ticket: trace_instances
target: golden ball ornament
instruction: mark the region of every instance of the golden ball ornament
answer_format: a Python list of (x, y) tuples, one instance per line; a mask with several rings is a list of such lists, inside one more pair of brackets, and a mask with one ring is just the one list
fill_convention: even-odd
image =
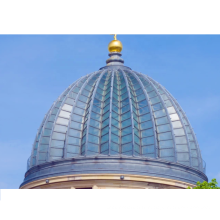
[(121, 52), (123, 48), (123, 47), (122, 43), (118, 40), (113, 40), (109, 43), (108, 48), (108, 49), (110, 53), (113, 52)]

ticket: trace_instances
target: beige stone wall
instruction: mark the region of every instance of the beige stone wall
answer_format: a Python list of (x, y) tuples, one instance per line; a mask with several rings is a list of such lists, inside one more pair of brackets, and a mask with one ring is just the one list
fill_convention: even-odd
[(184, 189), (188, 187), (194, 187), (194, 185), (188, 183), (175, 180), (155, 177), (147, 176), (132, 175), (114, 174), (87, 174), (83, 175), (72, 175), (53, 177), (45, 179), (38, 180), (27, 184), (21, 187), (23, 189)]

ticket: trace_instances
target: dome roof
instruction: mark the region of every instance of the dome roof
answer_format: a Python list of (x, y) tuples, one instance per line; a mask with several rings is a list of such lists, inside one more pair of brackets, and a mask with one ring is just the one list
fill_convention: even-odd
[[(187, 181), (195, 184), (198, 181), (207, 180), (205, 174), (205, 169), (196, 137), (190, 124), (184, 112), (176, 100), (164, 87), (147, 75), (134, 71), (123, 65), (124, 62), (119, 52), (109, 53), (110, 57), (107, 61), (107, 65), (100, 70), (82, 77), (67, 88), (53, 104), (43, 120), (35, 139), (31, 155), (28, 161), (28, 169), (24, 183), (43, 176), (41, 166), (48, 166), (47, 176), (54, 175), (59, 175), (56, 173), (72, 173), (76, 168), (77, 172), (100, 172), (106, 164), (105, 173), (115, 170), (114, 172), (119, 172), (119, 169), (124, 169), (124, 173), (130, 172), (139, 174), (145, 172), (149, 175), (172, 178)], [(116, 166), (121, 158), (125, 158), (128, 165), (124, 167)], [(52, 164), (61, 163), (65, 166), (69, 163), (68, 168), (60, 167), (57, 172)], [(91, 163), (86, 168), (82, 165), (86, 158), (89, 158)], [(72, 168), (72, 160), (81, 160), (75, 169)], [(91, 159), (100, 159), (102, 167), (95, 167), (96, 162)], [(146, 160), (150, 164), (147, 168), (143, 168), (146, 164)], [(106, 165), (111, 159), (111, 165)], [(138, 162), (141, 165), (133, 165)], [(113, 159), (117, 159), (117, 164)], [(175, 169), (169, 167), (172, 165)]]
[(131, 70), (127, 68), (118, 67), (113, 69), (109, 68), (92, 73), (81, 78), (66, 89), (52, 106), (42, 122), (34, 144), (30, 161), (30, 167), (50, 161), (60, 160), (64, 158), (69, 158), (85, 156), (114, 155), (124, 155), (134, 157), (141, 157), (160, 158), (164, 160), (180, 163), (194, 168), (203, 171), (202, 159), (197, 141), (192, 128), (184, 112), (178, 103), (166, 89), (161, 85), (148, 76)]

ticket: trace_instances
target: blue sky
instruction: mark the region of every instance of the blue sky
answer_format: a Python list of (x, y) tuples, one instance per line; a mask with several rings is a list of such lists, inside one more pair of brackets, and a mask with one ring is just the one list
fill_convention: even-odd
[[(1, 100), (0, 129), (0, 188), (18, 188), (22, 181), (26, 170), (26, 162), (30, 154), (33, 142), (38, 128), (44, 116), (52, 104), (57, 98), (69, 85), (80, 77), (97, 70), (101, 67), (105, 66), (105, 62), (108, 57), (107, 46), (114, 36), (106, 35), (8, 35), (0, 35), (0, 96)], [(178, 101), (186, 113), (198, 138), (203, 157), (207, 165), (207, 175), (209, 180), (216, 177), (220, 185), (220, 88), (220, 36), (216, 35), (119, 35), (118, 39), (122, 41), (124, 47), (122, 54), (126, 65), (137, 71), (148, 75), (164, 86)]]

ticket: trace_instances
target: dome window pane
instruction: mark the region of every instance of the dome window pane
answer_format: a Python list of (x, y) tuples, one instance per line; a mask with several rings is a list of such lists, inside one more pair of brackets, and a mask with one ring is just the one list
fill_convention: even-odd
[[(70, 98), (67, 98), (65, 102), (65, 103), (70, 105), (73, 106), (74, 104), (74, 100)], [(69, 111), (71, 111), (73, 109), (71, 108)], [(70, 108), (70, 107), (69, 106), (69, 108)], [(64, 110), (65, 110), (65, 109), (64, 108)]]
[[(108, 133), (109, 133), (109, 126), (108, 126), (103, 129), (101, 135), (102, 133), (102, 136)], [(93, 129), (93, 128), (92, 127), (92, 129)], [(98, 129), (97, 128), (97, 130), (98, 130)]]
[(95, 152), (98, 152), (99, 150), (99, 146), (91, 143), (88, 143), (88, 145), (87, 150)]
[(61, 133), (53, 132), (52, 138), (56, 140), (65, 140), (65, 134)]
[(195, 150), (191, 150), (191, 156), (193, 157), (197, 157), (198, 155), (197, 156), (197, 151)]
[(163, 108), (162, 110), (156, 111), (154, 113), (155, 118), (159, 118), (165, 116), (166, 116), (166, 112)]
[(164, 141), (160, 141), (159, 144), (160, 148), (173, 148), (173, 140), (168, 140)]
[(172, 107), (173, 106), (170, 100), (168, 100), (164, 101), (164, 102), (167, 108), (170, 107)]
[(167, 125), (163, 125), (157, 126), (157, 132), (159, 133), (166, 132), (171, 130), (171, 128), (169, 124), (165, 124)]
[(63, 149), (55, 149), (51, 148), (50, 151), (50, 155), (53, 156), (58, 157), (62, 157), (63, 155)]
[(188, 152), (188, 146), (186, 145), (176, 145), (176, 151), (179, 152)]
[(172, 133), (171, 132), (168, 132), (164, 133), (158, 134), (158, 139), (159, 141), (164, 140), (168, 140), (172, 139)]
[(153, 110), (156, 111), (163, 109), (163, 105), (160, 103), (153, 105)]
[(160, 98), (158, 96), (150, 99), (152, 105), (156, 104), (156, 103), (160, 102)]
[(71, 136), (80, 138), (81, 136), (81, 132), (77, 130), (71, 129), (69, 129), (69, 135)]
[(187, 141), (185, 136), (181, 137), (175, 137), (176, 144), (187, 144)]
[(92, 110), (93, 111), (99, 114), (101, 114), (102, 109), (100, 108), (95, 105), (93, 105)]
[[(108, 125), (109, 125), (109, 118), (107, 119), (104, 121), (103, 120), (102, 127), (103, 128)], [(114, 126), (116, 123), (116, 128), (118, 126), (118, 122), (117, 121), (112, 119), (112, 123)], [(113, 123), (113, 121), (115, 121), (114, 124)]]
[(123, 145), (122, 146), (122, 152), (127, 152), (132, 150), (132, 143), (127, 144)]
[[(111, 128), (111, 132), (116, 135), (119, 136), (120, 136), (120, 130), (113, 126)], [(108, 130), (108, 127), (107, 128)]]
[(90, 125), (92, 125), (94, 127), (100, 128), (100, 124), (101, 126), (100, 122), (96, 121), (97, 120), (90, 119)]
[(80, 130), (82, 129), (82, 125), (83, 124), (72, 121), (70, 127), (73, 128)]
[(151, 120), (151, 115), (150, 114), (146, 114), (144, 115), (143, 115), (139, 117), (141, 123), (142, 122)]
[(101, 145), (101, 152), (103, 152), (108, 150), (108, 142), (106, 143)]
[(167, 157), (174, 156), (174, 154), (173, 149), (167, 149), (165, 150), (160, 150), (160, 157)]
[(133, 133), (132, 132), (132, 127), (130, 126), (122, 130), (122, 136), (129, 134)]
[(177, 161), (189, 161), (189, 154), (187, 153), (177, 153)]
[(44, 129), (43, 137), (44, 136), (50, 136), (51, 132), (51, 130), (49, 129)]
[(120, 143), (119, 136), (115, 135), (112, 133), (111, 136), (111, 140), (115, 143), (119, 144)]
[(154, 149), (155, 151), (154, 146), (155, 145), (152, 145), (148, 146), (142, 147), (142, 154), (146, 155), (144, 154), (150, 154), (154, 153)]
[(77, 107), (75, 107), (74, 112), (75, 113), (79, 115), (82, 115), (83, 116), (85, 112), (85, 110)]
[(131, 125), (131, 119), (128, 119), (124, 121), (120, 124), (122, 124), (122, 128), (124, 128)]
[(55, 115), (52, 115), (50, 116), (48, 121), (54, 121), (55, 119)]
[(175, 110), (174, 107), (168, 107), (167, 109), (169, 114), (173, 114), (177, 112)]
[(42, 137), (41, 142), (41, 144), (49, 144), (49, 142), (50, 138), (48, 137)]
[(179, 116), (176, 114), (172, 114), (170, 115), (171, 121), (174, 121), (179, 120)]
[(47, 152), (49, 147), (49, 145), (42, 145), (42, 143), (39, 147), (39, 152)]
[(54, 131), (63, 132), (61, 133), (66, 133), (67, 129), (67, 126), (57, 125), (55, 125), (54, 130)]
[(142, 145), (150, 145), (154, 144), (154, 136), (150, 136), (152, 137), (142, 138)]
[(154, 132), (152, 128), (151, 129), (145, 130), (144, 129), (141, 133), (143, 138), (144, 137), (153, 136), (154, 134)]
[(181, 128), (182, 126), (181, 122), (179, 121), (176, 121), (172, 122), (172, 124), (174, 129), (177, 128)]
[(195, 142), (190, 142), (190, 149), (196, 149), (196, 147)]
[(51, 143), (51, 147), (56, 148), (63, 148), (64, 146), (64, 141), (52, 140)]
[(98, 137), (94, 135), (89, 134), (88, 139), (88, 141), (96, 144), (99, 144), (99, 137)]
[(174, 130), (174, 135), (177, 136), (181, 136), (185, 135), (184, 129), (182, 128), (178, 129), (174, 129), (173, 132)]
[(149, 112), (149, 108), (147, 106), (143, 108), (140, 108), (139, 111), (140, 116), (141, 115)]
[(126, 136), (122, 136), (122, 144), (124, 144), (132, 141), (132, 135), (128, 135)]

